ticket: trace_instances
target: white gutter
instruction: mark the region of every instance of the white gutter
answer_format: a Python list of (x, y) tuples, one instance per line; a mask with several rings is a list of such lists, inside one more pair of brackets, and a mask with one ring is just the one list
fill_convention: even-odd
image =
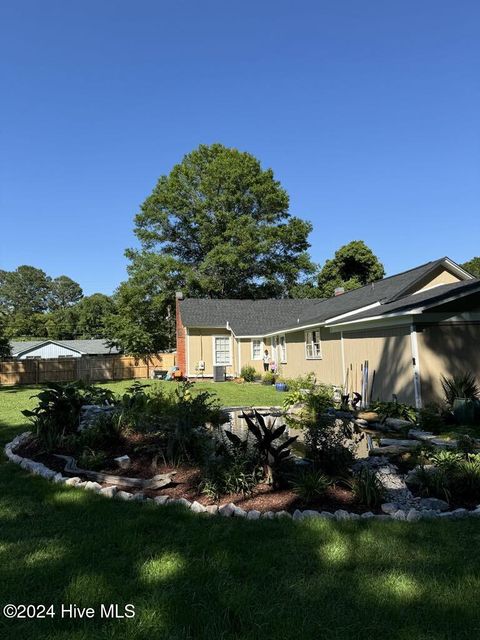
[(326, 320), (327, 325), (328, 324), (334, 321), (369, 310), (376, 307), (381, 306), (381, 303), (377, 301), (377, 302), (371, 304), (345, 313), (337, 316), (334, 316)]

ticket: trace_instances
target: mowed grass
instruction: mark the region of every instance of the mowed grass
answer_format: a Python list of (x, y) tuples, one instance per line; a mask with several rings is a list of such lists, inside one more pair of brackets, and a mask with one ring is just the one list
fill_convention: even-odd
[[(111, 500), (32, 477), (2, 457), (0, 464), (0, 611), (5, 603), (32, 603), (55, 604), (57, 617), (40, 620), (7, 620), (0, 612), (0, 638), (63, 640), (112, 639), (286, 639), (307, 638), (327, 640), (384, 638), (402, 640), (472, 639), (480, 637), (480, 552), (480, 520), (417, 523), (385, 522), (261, 521), (257, 522), (198, 517), (178, 507), (157, 507)], [(29, 403), (34, 389), (0, 389), (0, 437), (2, 445), (26, 424), (19, 411)], [(136, 618), (114, 620), (100, 619), (100, 604), (135, 605)], [(95, 619), (60, 619), (60, 603), (96, 608)]]

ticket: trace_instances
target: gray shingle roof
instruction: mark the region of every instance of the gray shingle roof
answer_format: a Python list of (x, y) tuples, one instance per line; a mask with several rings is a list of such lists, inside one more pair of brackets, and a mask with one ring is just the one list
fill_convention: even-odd
[[(413, 297), (405, 294), (412, 286), (445, 262), (445, 257), (393, 276), (388, 277), (352, 291), (327, 299), (283, 299), (253, 300), (225, 300), (188, 298), (180, 302), (180, 309), (183, 324), (188, 327), (225, 328), (228, 323), (237, 336), (263, 335), (284, 329), (294, 329), (295, 327), (324, 322), (332, 318), (375, 304), (383, 305), (351, 317), (368, 317), (388, 312), (389, 308), (400, 308), (405, 305), (405, 300)], [(414, 295), (413, 304), (423, 300), (418, 296), (434, 297), (441, 286), (427, 292)], [(453, 284), (453, 290), (459, 289), (472, 281)]]
[(410, 295), (398, 300), (349, 316), (345, 321), (351, 321), (406, 311), (420, 307), (428, 307), (440, 305), (447, 299), (460, 294), (463, 296), (476, 293), (480, 291), (480, 279), (470, 280), (436, 286), (423, 292)]
[(47, 343), (54, 343), (74, 350), (87, 355), (103, 355), (120, 353), (116, 347), (109, 347), (105, 341), (101, 339), (79, 340), (60, 340), (41, 339), (34, 341), (11, 341), (10, 344), (13, 356)]

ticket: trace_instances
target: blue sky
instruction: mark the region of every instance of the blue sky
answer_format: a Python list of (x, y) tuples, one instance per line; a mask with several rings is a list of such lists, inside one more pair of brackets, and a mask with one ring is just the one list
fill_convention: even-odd
[(470, 1), (274, 0), (230, 2), (202, 0), (112, 0), (69, 2), (6, 0), (0, 8), (0, 268), (12, 269), (21, 264), (34, 264), (53, 276), (64, 273), (79, 281), (86, 293), (112, 292), (125, 275), (124, 249), (134, 245), (133, 216), (160, 176), (200, 143), (218, 142), (254, 153), (265, 167), (271, 167), (291, 196), (291, 212), (314, 223), (311, 254), (320, 264), (350, 239), (364, 239), (381, 258), (390, 274), (446, 254), (459, 262), (480, 254), (480, 2)]

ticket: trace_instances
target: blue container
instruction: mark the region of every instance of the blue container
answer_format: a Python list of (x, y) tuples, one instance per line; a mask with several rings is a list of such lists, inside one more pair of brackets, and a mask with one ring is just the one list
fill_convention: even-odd
[(287, 391), (287, 384), (285, 383), (281, 383), (277, 382), (275, 385), (276, 390), (280, 392), (283, 392)]

